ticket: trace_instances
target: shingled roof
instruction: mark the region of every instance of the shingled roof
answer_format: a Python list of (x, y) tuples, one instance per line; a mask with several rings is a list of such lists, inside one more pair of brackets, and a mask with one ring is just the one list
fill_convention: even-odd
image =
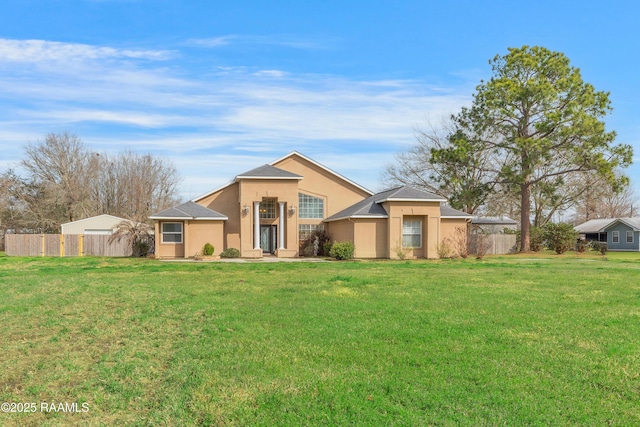
[(227, 220), (228, 217), (220, 213), (190, 201), (181, 205), (167, 209), (150, 216), (150, 219), (165, 219), (188, 220)]
[(267, 164), (259, 167), (238, 175), (235, 179), (269, 179), (267, 178), (276, 179), (302, 179), (303, 177), (294, 173), (289, 172)]
[(454, 209), (449, 206), (441, 206), (441, 217), (448, 218), (472, 218), (472, 215), (462, 211)]
[[(446, 199), (432, 193), (407, 186), (403, 186), (384, 191), (373, 195), (325, 219), (325, 221), (332, 221), (350, 218), (388, 218), (388, 214), (381, 204), (386, 201), (446, 202)], [(441, 215), (448, 217), (467, 217), (471, 218), (471, 216), (461, 211), (456, 210), (447, 206), (441, 206)]]

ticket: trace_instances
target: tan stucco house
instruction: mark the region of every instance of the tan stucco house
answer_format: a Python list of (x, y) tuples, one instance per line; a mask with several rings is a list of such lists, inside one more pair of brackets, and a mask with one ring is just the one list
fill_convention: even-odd
[(437, 246), (446, 239), (452, 237), (458, 227), (466, 228), (472, 216), (445, 206), (446, 198), (410, 187), (399, 187), (376, 194), (298, 152), (292, 152), (284, 157), (236, 176), (232, 182), (181, 205), (150, 216), (155, 221), (156, 241), (155, 255), (160, 258), (187, 258), (195, 256), (207, 242), (212, 244), (218, 253), (227, 248), (238, 248), (243, 258), (260, 258), (267, 255), (287, 258), (299, 256), (299, 243), (314, 230), (322, 228), (329, 233), (334, 241), (351, 241), (355, 245), (355, 258), (396, 258), (403, 252), (404, 256), (422, 258), (437, 258)]

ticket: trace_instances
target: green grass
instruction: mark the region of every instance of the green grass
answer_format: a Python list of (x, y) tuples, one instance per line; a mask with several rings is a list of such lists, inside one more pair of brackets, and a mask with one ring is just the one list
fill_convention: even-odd
[(609, 254), (605, 257), (593, 255), (526, 255), (495, 257), (484, 260), (331, 262), (327, 263), (168, 263), (149, 260), (93, 258), (72, 259), (0, 257), (0, 402), (88, 402), (89, 413), (0, 414), (0, 425), (236, 425), (240, 426), (347, 425), (640, 425), (640, 254)]

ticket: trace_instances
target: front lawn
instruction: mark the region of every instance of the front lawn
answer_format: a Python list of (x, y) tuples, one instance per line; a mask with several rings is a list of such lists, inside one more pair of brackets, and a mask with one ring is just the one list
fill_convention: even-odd
[[(0, 257), (0, 402), (37, 403), (35, 413), (0, 413), (0, 425), (63, 425), (67, 424), (140, 425), (399, 425), (640, 425), (640, 256), (598, 256), (503, 256), (485, 260), (328, 262), (324, 263), (170, 263), (151, 260), (92, 258), (73, 259)], [(42, 410), (41, 403), (78, 403), (78, 413)]]

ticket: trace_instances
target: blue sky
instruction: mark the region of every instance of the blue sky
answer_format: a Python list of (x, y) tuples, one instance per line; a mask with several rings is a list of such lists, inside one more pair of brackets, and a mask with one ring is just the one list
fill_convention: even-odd
[[(614, 110), (606, 120), (608, 128), (618, 131), (617, 142), (632, 144), (640, 160), (640, 129), (639, 120), (640, 2), (622, 1), (396, 1), (90, 0), (3, 0), (0, 27), (0, 171), (16, 166), (26, 144), (42, 140), (47, 133), (69, 131), (79, 136), (91, 150), (116, 153), (128, 149), (172, 160), (182, 176), (181, 195), (187, 200), (230, 181), (236, 175), (297, 150), (372, 190), (381, 190), (381, 169), (415, 141), (415, 129), (455, 112), (471, 101), (475, 85), (491, 76), (488, 60), (514, 46), (539, 45), (565, 53), (590, 84), (609, 93)], [(628, 171), (634, 184), (640, 183), (640, 167), (634, 164)]]

